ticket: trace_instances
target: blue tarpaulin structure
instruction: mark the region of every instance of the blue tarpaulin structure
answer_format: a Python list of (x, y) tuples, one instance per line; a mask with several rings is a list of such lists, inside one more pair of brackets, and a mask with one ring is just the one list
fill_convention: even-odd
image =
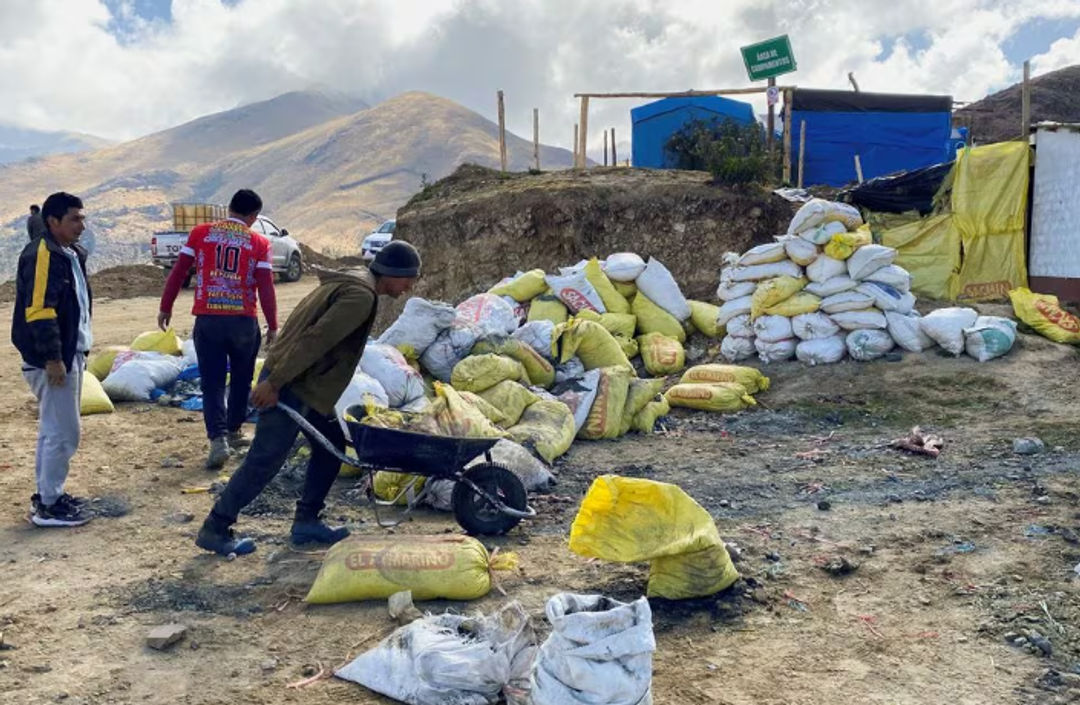
[(756, 122), (751, 104), (715, 96), (693, 96), (664, 98), (631, 110), (632, 126), (632, 162), (635, 167), (656, 168), (671, 168), (673, 164), (670, 156), (665, 153), (665, 146), (671, 136), (687, 123), (696, 120), (713, 121), (729, 118), (744, 124), (752, 124)]
[(950, 144), (952, 96), (906, 95), (839, 91), (797, 89), (792, 92), (791, 147), (791, 172), (797, 180), (801, 122), (806, 122), (806, 144), (802, 184), (841, 186), (856, 181), (855, 154), (859, 157), (864, 179), (920, 168), (951, 160), (953, 156), (946, 146)]

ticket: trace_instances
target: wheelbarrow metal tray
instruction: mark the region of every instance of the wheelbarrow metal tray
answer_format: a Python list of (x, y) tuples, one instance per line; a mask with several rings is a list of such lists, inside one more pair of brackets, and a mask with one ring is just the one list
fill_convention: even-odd
[(495, 438), (473, 438), (438, 436), (397, 429), (380, 428), (349, 420), (348, 425), (354, 449), (360, 462), (374, 466), (428, 476), (448, 476), (464, 468), (466, 464), (491, 449), (499, 439)]

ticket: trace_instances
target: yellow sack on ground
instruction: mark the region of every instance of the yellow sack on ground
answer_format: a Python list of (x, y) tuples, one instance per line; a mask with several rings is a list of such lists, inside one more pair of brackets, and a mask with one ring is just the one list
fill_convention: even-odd
[(625, 338), (621, 336), (615, 336), (615, 339), (628, 359), (632, 359), (638, 355), (640, 351), (639, 345), (636, 339), (632, 338)]
[(701, 597), (717, 593), (732, 585), (740, 577), (723, 543), (697, 552), (653, 559), (650, 563), (649, 579), (646, 593), (648, 597), (660, 597), (674, 600)]
[(633, 338), (637, 324), (636, 317), (630, 313), (609, 313), (599, 314), (593, 311), (585, 309), (577, 313), (574, 317), (598, 322), (615, 337)]
[(386, 598), (398, 592), (411, 590), (413, 599), (419, 601), (438, 599), (471, 600), (484, 596), (491, 590), (491, 570), (513, 570), (517, 568), (517, 555), (503, 552), (492, 558), (480, 542), (473, 538), (462, 536), (429, 536), (409, 535), (384, 537), (368, 536), (352, 536), (334, 545), (325, 556), (321, 569), (305, 600), (312, 604), (326, 604)]
[(616, 291), (624, 297), (629, 303), (633, 298), (639, 291), (635, 282), (620, 282), (612, 281), (612, 284)]
[[(359, 477), (365, 473), (365, 471), (352, 465), (345, 463), (341, 463), (339, 470), (338, 476), (344, 478), (352, 478)], [(354, 459), (357, 457), (354, 449), (351, 445), (347, 445), (345, 449), (345, 455)]]
[(755, 320), (765, 313), (765, 309), (780, 303), (801, 291), (809, 281), (803, 277), (779, 276), (759, 283), (751, 298), (751, 319)]
[(627, 393), (626, 402), (623, 409), (620, 424), (619, 435), (624, 435), (632, 428), (635, 417), (650, 403), (663, 398), (661, 394), (665, 379), (642, 379), (636, 378), (630, 380)]
[(620, 435), (622, 416), (626, 403), (631, 375), (625, 368), (621, 367), (601, 368), (595, 399), (584, 423), (576, 437), (588, 440), (613, 439)]
[(691, 310), (691, 322), (697, 330), (707, 337), (718, 339), (725, 335), (725, 326), (718, 323), (719, 307), (705, 302), (688, 300)]
[(151, 351), (178, 356), (182, 354), (181, 341), (171, 327), (164, 331), (150, 331), (142, 333), (133, 340), (130, 349), (138, 351)]
[(532, 299), (527, 317), (528, 322), (547, 320), (557, 324), (565, 323), (569, 316), (569, 312), (566, 306), (548, 288), (545, 293)]
[(630, 306), (626, 299), (616, 290), (602, 268), (597, 258), (593, 257), (585, 266), (585, 277), (597, 292), (603, 302), (605, 310), (610, 313), (630, 313)]
[(827, 256), (840, 260), (846, 260), (860, 247), (871, 244), (872, 237), (868, 226), (864, 225), (854, 232), (839, 233), (832, 236), (824, 251)]
[(95, 375), (83, 375), (82, 382), (80, 405), (80, 415), (87, 415), (103, 413), (112, 413), (115, 409), (113, 404), (104, 390), (101, 383)]
[(506, 283), (495, 286), (488, 293), (500, 296), (509, 296), (519, 303), (527, 302), (544, 293), (548, 288), (545, 279), (545, 272), (541, 269), (534, 269), (516, 276)]
[(658, 395), (657, 399), (646, 404), (634, 417), (632, 424), (632, 429), (642, 433), (651, 433), (655, 427), (656, 421), (670, 413), (670, 405), (666, 398), (662, 395)]
[(735, 412), (756, 405), (754, 398), (747, 393), (745, 387), (737, 383), (713, 383), (711, 384), (680, 384), (669, 389), (665, 395), (669, 403), (673, 406), (719, 412)]
[[(479, 411), (490, 421), (497, 426), (505, 425), (507, 421), (506, 417), (501, 411), (478, 394), (470, 392), (460, 392), (461, 398)], [(512, 382), (503, 382), (502, 384), (516, 384)]]
[(428, 478), (424, 476), (386, 471), (379, 471), (374, 474), (373, 491), (376, 497), (385, 501), (396, 500), (395, 504), (404, 506), (414, 501), (421, 491)]
[(475, 438), (506, 437), (505, 432), (495, 426), (477, 406), (472, 404), (450, 385), (435, 383), (436, 400), (432, 405), (434, 417), (443, 435), (450, 436)]
[(505, 380), (517, 381), (528, 378), (524, 368), (520, 362), (509, 357), (493, 354), (484, 354), (468, 356), (454, 367), (451, 376), (451, 384), (455, 389), (463, 391), (481, 392)]
[(658, 333), (645, 334), (638, 338), (640, 353), (646, 369), (650, 374), (658, 376), (665, 376), (681, 372), (685, 366), (685, 351), (681, 342)]
[(509, 436), (514, 441), (533, 449), (549, 464), (565, 453), (573, 442), (576, 431), (575, 419), (570, 409), (566, 404), (554, 400), (540, 399), (525, 410), (518, 423), (508, 429)]
[(800, 292), (777, 304), (764, 309), (765, 315), (777, 315), (790, 318), (801, 314), (817, 312), (820, 309), (821, 298), (808, 292)]
[(600, 323), (576, 318), (563, 325), (556, 328), (553, 339), (558, 341), (561, 362), (565, 363), (577, 355), (587, 370), (605, 367), (622, 366), (633, 373), (634, 369), (618, 342)]
[(632, 313), (637, 317), (637, 329), (640, 334), (659, 333), (683, 343), (686, 339), (686, 331), (680, 321), (639, 292), (631, 304)]
[(697, 383), (702, 383), (706, 384), (732, 382), (740, 384), (746, 389), (747, 393), (754, 394), (768, 390), (770, 386), (770, 380), (758, 370), (750, 367), (722, 364), (707, 364), (693, 367), (687, 370), (679, 381), (684, 384)]
[(108, 376), (111, 371), (112, 366), (118, 353), (130, 350), (125, 346), (111, 346), (91, 357), (87, 364), (86, 371), (99, 380), (102, 381)]
[(493, 353), (509, 357), (516, 360), (522, 364), (526, 371), (529, 382), (533, 385), (549, 389), (555, 382), (555, 370), (553, 365), (542, 355), (528, 344), (518, 339), (507, 337), (499, 337), (482, 340), (476, 343), (472, 349), (471, 354), (476, 355)]
[(1076, 344), (1080, 343), (1080, 319), (1060, 307), (1058, 298), (1054, 295), (1036, 294), (1025, 288), (1021, 287), (1008, 292), (1016, 316), (1046, 338), (1059, 343)]
[(503, 422), (497, 422), (500, 426), (509, 427), (518, 423), (525, 409), (539, 400), (538, 396), (520, 384), (512, 381), (506, 380), (482, 392), (477, 395), (499, 411), (504, 418)]

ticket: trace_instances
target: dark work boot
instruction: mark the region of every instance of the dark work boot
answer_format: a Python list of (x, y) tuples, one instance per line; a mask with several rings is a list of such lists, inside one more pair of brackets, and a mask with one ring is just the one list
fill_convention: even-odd
[(200, 529), (195, 542), (198, 547), (227, 557), (231, 554), (240, 555), (246, 555), (254, 552), (257, 548), (254, 540), (247, 538), (237, 538), (232, 528), (223, 528), (217, 525), (211, 518), (207, 518)]
[(290, 537), (293, 543), (298, 544), (316, 543), (330, 545), (338, 542), (349, 536), (350, 532), (347, 527), (331, 527), (317, 517), (313, 519), (297, 517), (292, 526)]

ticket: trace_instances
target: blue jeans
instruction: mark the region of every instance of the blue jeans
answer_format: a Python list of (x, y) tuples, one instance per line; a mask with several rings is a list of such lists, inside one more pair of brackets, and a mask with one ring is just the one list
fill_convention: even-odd
[[(199, 315), (192, 331), (198, 360), (203, 404), (203, 412), (207, 435), (211, 440), (239, 430), (248, 415), (248, 404), (257, 355), (261, 344), (261, 334), (257, 319), (244, 316)], [(231, 374), (228, 392), (228, 403), (226, 408), (226, 377)]]
[[(284, 412), (276, 408), (260, 411), (252, 444), (242, 465), (233, 475), (212, 509), (208, 522), (219, 531), (223, 531), (236, 522), (239, 512), (259, 495), (277, 474), (286, 460), (300, 430), (299, 426)], [(340, 461), (325, 449), (314, 439), (308, 436), (311, 452), (301, 498), (297, 503), (296, 520), (315, 520), (324, 507), (325, 499), (340, 469)], [(286, 386), (279, 391), (279, 400), (297, 411), (337, 448), (343, 452), (345, 443), (344, 434), (335, 416), (325, 416), (307, 406)]]

